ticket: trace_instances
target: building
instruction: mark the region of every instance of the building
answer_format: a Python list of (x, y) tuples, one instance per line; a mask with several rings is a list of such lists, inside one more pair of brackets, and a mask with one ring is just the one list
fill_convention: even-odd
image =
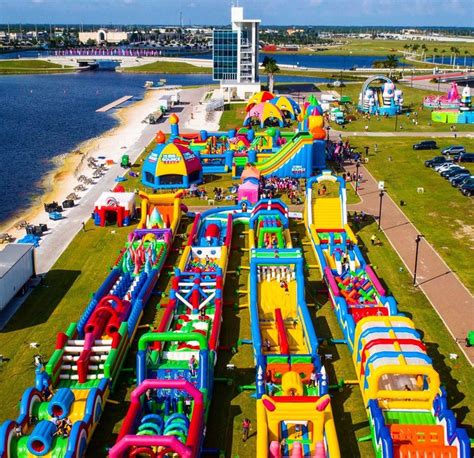
[(247, 99), (254, 93), (260, 91), (259, 72), (259, 28), (260, 20), (244, 19), (243, 7), (232, 7), (231, 12), (232, 29), (215, 29), (213, 35), (213, 79), (219, 81), (222, 93), (227, 100), (234, 99)]
[(129, 40), (131, 34), (127, 32), (115, 31), (117, 30), (110, 31), (106, 29), (100, 29), (96, 32), (79, 32), (79, 41), (84, 44), (85, 44), (90, 40), (94, 41), (97, 44), (103, 43), (116, 44)]
[(34, 246), (30, 244), (8, 244), (0, 253), (0, 311), (2, 311), (7, 305), (17, 294), (21, 292), (24, 286), (31, 277), (35, 275), (35, 267)]

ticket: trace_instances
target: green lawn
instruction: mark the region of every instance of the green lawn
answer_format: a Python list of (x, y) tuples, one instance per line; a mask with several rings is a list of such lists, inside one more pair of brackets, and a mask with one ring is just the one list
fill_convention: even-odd
[[(43, 285), (37, 287), (4, 329), (0, 333), (0, 343), (1, 353), (10, 361), (0, 364), (0, 404), (1, 420), (8, 418), (16, 418), (18, 414), (18, 402), (24, 390), (34, 384), (34, 375), (33, 356), (39, 352), (48, 358), (53, 352), (57, 333), (65, 330), (70, 322), (78, 319), (90, 300), (90, 295), (100, 286), (117, 257), (131, 228), (102, 228), (94, 226), (91, 220), (87, 223), (87, 232), (79, 232), (73, 241), (45, 277)], [(29, 349), (29, 342), (38, 342), (40, 346), (39, 350)]]
[(125, 67), (121, 70), (124, 72), (135, 73), (156, 73), (179, 74), (188, 74), (207, 73), (211, 73), (212, 69), (208, 67), (201, 67), (186, 63), (178, 62), (159, 61), (139, 66), (131, 67)]
[[(362, 88), (362, 83), (349, 83), (345, 87), (336, 89), (340, 94), (351, 98), (353, 104), (348, 106), (348, 114), (356, 117), (356, 120), (346, 124), (343, 130), (352, 131), (364, 131), (366, 125), (369, 127), (368, 132), (449, 132), (451, 124), (438, 123), (431, 121), (431, 111), (422, 106), (423, 97), (436, 92), (418, 89), (398, 83), (396, 86), (403, 90), (404, 106), (402, 114), (397, 117), (389, 117), (387, 118), (371, 115), (369, 120), (365, 119), (363, 114), (357, 112), (357, 107), (359, 95)], [(474, 131), (473, 125), (459, 124), (455, 124), (458, 131)], [(417, 112), (417, 125), (413, 123), (413, 112)], [(332, 122), (331, 125), (334, 129), (341, 130), (341, 127)], [(407, 112), (412, 114), (410, 118), (407, 117)]]
[(77, 70), (73, 67), (65, 66), (42, 60), (35, 60), (0, 60), (0, 74), (9, 74), (52, 73), (72, 72)]
[[(363, 153), (365, 145), (370, 146), (371, 153), (367, 167), (377, 180), (384, 180), (389, 193), (397, 204), (401, 199), (407, 203), (402, 209), (408, 217), (461, 279), (471, 292), (474, 291), (474, 271), (472, 267), (472, 261), (474, 242), (474, 207), (471, 199), (463, 195), (446, 180), (433, 170), (424, 166), (424, 161), (440, 153), (436, 151), (412, 151), (412, 145), (424, 138), (378, 138), (369, 137), (362, 139), (351, 138), (351, 144), (358, 147)], [(461, 144), (469, 151), (474, 151), (474, 139), (437, 139), (438, 146), (442, 148), (455, 144)], [(474, 173), (474, 163), (463, 164)], [(423, 187), (425, 192), (421, 194), (416, 193), (417, 187)], [(378, 145), (378, 154), (374, 154), (373, 144)]]

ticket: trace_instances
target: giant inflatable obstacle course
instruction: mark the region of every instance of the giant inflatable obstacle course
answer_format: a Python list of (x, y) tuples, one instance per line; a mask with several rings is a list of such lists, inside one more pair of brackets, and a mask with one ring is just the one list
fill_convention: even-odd
[[(20, 412), (17, 420), (8, 420), (0, 426), (0, 458), (32, 457), (55, 457), (74, 458), (84, 456), (88, 444), (105, 407), (109, 392), (113, 389), (147, 303), (158, 280), (168, 254), (181, 217), (181, 200), (179, 194), (147, 196), (145, 207), (152, 206), (154, 211), (170, 217), (160, 217), (161, 223), (147, 224), (142, 221), (138, 228), (129, 234), (128, 240), (110, 273), (93, 296), (77, 323), (71, 323), (65, 332), (60, 332), (57, 337), (55, 350), (46, 364), (37, 363), (34, 385), (25, 391), (20, 402)], [(162, 223), (166, 219), (168, 224)]]
[[(370, 422), (372, 440), (376, 456), (386, 458), (415, 456), (422, 457), (445, 456), (465, 458), (470, 457), (470, 442), (465, 430), (457, 427), (453, 412), (448, 408), (446, 391), (441, 387), (439, 375), (434, 368), (420, 335), (411, 320), (398, 311), (395, 299), (387, 294), (372, 268), (367, 263), (357, 245), (357, 240), (347, 224), (346, 196), (345, 181), (325, 170), (322, 175), (311, 178), (307, 183), (305, 218), (306, 229), (311, 242), (337, 318), (352, 356), (364, 402)], [(332, 197), (316, 192), (318, 188), (329, 183), (338, 184), (340, 196)]]

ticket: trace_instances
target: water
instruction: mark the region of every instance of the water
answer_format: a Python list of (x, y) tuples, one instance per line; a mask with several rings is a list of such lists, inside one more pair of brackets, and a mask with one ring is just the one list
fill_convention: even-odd
[[(474, 66), (474, 56), (468, 55), (470, 56), (465, 56), (462, 54), (456, 57), (455, 65), (454, 68), (458, 67), (463, 67), (467, 66), (472, 67)], [(452, 64), (452, 60), (448, 54), (443, 57), (437, 57), (434, 59), (434, 63), (443, 64), (447, 65), (448, 64)], [(433, 57), (429, 57), (425, 61), (429, 63), (433, 63)], [(439, 70), (443, 70), (442, 66)]]
[[(260, 63), (267, 56), (274, 58), (279, 64), (315, 68), (328, 68), (348, 70), (354, 67), (361, 68), (371, 68), (375, 61), (385, 60), (383, 56), (375, 56), (353, 55), (344, 56), (334, 55), (320, 55), (284, 54), (270, 54), (260, 53)], [(30, 57), (47, 56), (49, 51), (23, 51), (16, 53), (12, 53), (0, 55), (0, 59), (15, 58), (18, 56), (25, 57)], [(212, 59), (212, 53), (188, 55), (185, 58)], [(406, 66), (404, 63), (399, 66)]]
[[(97, 109), (125, 95), (132, 95), (138, 98), (143, 97), (145, 81), (165, 78), (168, 84), (188, 85), (204, 85), (214, 83), (209, 74), (179, 75), (117, 73), (113, 71), (99, 71), (72, 74), (54, 75), (34, 75), (0, 76), (0, 155), (2, 162), (0, 169), (0, 222), (4, 221), (22, 209), (29, 207), (32, 200), (41, 193), (41, 182), (43, 177), (55, 167), (54, 159), (63, 154), (75, 149), (79, 143), (97, 136), (116, 125), (117, 121), (110, 113), (95, 113)], [(319, 78), (302, 78), (278, 76), (278, 81), (308, 81), (317, 82), (326, 81)]]

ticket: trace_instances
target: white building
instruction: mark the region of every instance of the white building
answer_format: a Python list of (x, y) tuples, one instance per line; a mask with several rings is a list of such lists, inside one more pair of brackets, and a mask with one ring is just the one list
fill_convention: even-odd
[(220, 81), (220, 85), (223, 95), (227, 100), (234, 99), (246, 99), (260, 90), (259, 73), (259, 28), (260, 20), (250, 19), (244, 19), (243, 7), (232, 7), (231, 12), (232, 29), (220, 29), (214, 30), (213, 37), (213, 79)]
[(96, 32), (79, 32), (79, 41), (84, 44), (91, 40), (95, 41), (98, 44), (102, 43), (117, 44), (129, 40), (130, 33), (126, 32), (116, 31), (117, 30), (110, 31), (106, 29), (100, 29)]

